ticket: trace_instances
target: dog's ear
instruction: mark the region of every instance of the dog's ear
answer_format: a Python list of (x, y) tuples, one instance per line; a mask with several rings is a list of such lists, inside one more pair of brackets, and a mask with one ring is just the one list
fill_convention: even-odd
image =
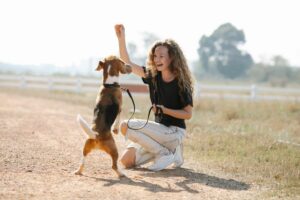
[(99, 63), (96, 69), (94, 70), (99, 71), (102, 69), (103, 69), (104, 65), (104, 62), (103, 61), (99, 61)]

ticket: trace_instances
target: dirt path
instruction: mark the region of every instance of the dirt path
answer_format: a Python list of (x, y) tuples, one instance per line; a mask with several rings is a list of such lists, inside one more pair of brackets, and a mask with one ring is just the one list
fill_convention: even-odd
[[(58, 200), (73, 199), (106, 199), (110, 200), (139, 199), (147, 200), (158, 199), (257, 199), (258, 189), (252, 185), (233, 179), (229, 176), (217, 174), (207, 169), (193, 169), (193, 161), (188, 159), (181, 169), (169, 169), (154, 173), (142, 168), (131, 170), (122, 170), (127, 174), (127, 178), (118, 179), (110, 168), (111, 161), (108, 155), (99, 151), (92, 152), (86, 160), (86, 169), (83, 176), (77, 176), (72, 173), (78, 166), (82, 147), (85, 137), (75, 120), (77, 113), (81, 113), (86, 119), (91, 120), (90, 112), (86, 107), (73, 105), (60, 101), (0, 92), (1, 103), (0, 110), (0, 199), (54, 199)], [(121, 135), (116, 135), (116, 140), (120, 153), (125, 148), (125, 142)]]

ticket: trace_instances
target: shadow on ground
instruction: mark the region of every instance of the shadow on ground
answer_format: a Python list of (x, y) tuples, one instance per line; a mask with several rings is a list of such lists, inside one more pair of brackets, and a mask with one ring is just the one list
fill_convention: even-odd
[[(166, 169), (162, 171), (156, 172), (152, 172), (144, 168), (138, 168), (132, 170), (140, 172), (138, 175), (139, 178), (132, 178), (124, 177), (120, 179), (111, 179), (99, 178), (87, 176), (86, 177), (95, 179), (98, 181), (106, 182), (103, 186), (111, 186), (117, 184), (125, 184), (135, 186), (143, 187), (147, 190), (153, 192), (178, 192), (185, 191), (191, 193), (199, 193), (199, 191), (188, 186), (191, 184), (197, 184), (206, 185), (211, 187), (224, 189), (231, 190), (248, 190), (251, 186), (248, 184), (231, 179), (226, 179), (220, 178), (197, 172), (187, 168), (170, 169)], [(158, 184), (153, 183), (153, 178), (164, 178), (166, 183), (170, 179), (173, 177), (181, 177), (180, 181), (174, 182), (180, 189), (175, 189), (168, 186), (164, 187)], [(152, 181), (147, 180), (147, 177), (152, 179)]]

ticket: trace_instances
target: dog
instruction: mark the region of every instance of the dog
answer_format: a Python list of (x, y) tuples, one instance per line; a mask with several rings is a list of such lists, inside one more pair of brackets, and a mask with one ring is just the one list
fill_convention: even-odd
[(132, 71), (131, 67), (119, 58), (115, 56), (107, 56), (103, 61), (99, 61), (98, 67), (96, 68), (97, 72), (102, 70), (103, 74), (103, 83), (100, 89), (96, 99), (96, 105), (94, 109), (94, 118), (91, 127), (78, 113), (77, 120), (83, 131), (86, 133), (87, 139), (84, 143), (82, 160), (78, 169), (75, 173), (77, 175), (81, 175), (84, 167), (85, 161), (86, 156), (94, 149), (98, 149), (102, 150), (110, 155), (112, 159), (112, 168), (116, 173), (120, 177), (125, 175), (118, 169), (118, 151), (114, 139), (112, 135), (111, 128), (116, 135), (119, 129), (121, 107), (122, 105), (122, 92), (120, 87), (118, 78), (120, 73), (124, 74), (128, 74)]

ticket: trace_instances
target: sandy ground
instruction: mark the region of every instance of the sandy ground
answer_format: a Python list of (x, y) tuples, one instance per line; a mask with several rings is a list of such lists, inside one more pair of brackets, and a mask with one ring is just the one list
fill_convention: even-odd
[[(175, 200), (180, 199), (257, 199), (261, 190), (250, 183), (243, 182), (242, 178), (237, 179), (228, 175), (214, 173), (212, 169), (194, 169), (195, 164), (192, 159), (187, 159), (182, 168), (176, 169), (168, 169), (158, 172), (151, 172), (144, 168), (128, 170), (122, 169), (128, 177), (119, 179), (111, 169), (111, 161), (108, 155), (100, 151), (94, 151), (87, 157), (85, 170), (83, 176), (74, 175), (73, 173), (79, 164), (83, 144), (85, 137), (75, 120), (78, 112), (88, 120), (92, 120), (91, 111), (87, 107), (73, 105), (60, 101), (0, 92), (1, 103), (0, 110), (0, 199), (54, 199), (58, 200), (73, 199), (106, 199), (110, 200), (139, 199), (170, 199)], [(120, 154), (127, 144), (121, 134), (115, 136)]]

